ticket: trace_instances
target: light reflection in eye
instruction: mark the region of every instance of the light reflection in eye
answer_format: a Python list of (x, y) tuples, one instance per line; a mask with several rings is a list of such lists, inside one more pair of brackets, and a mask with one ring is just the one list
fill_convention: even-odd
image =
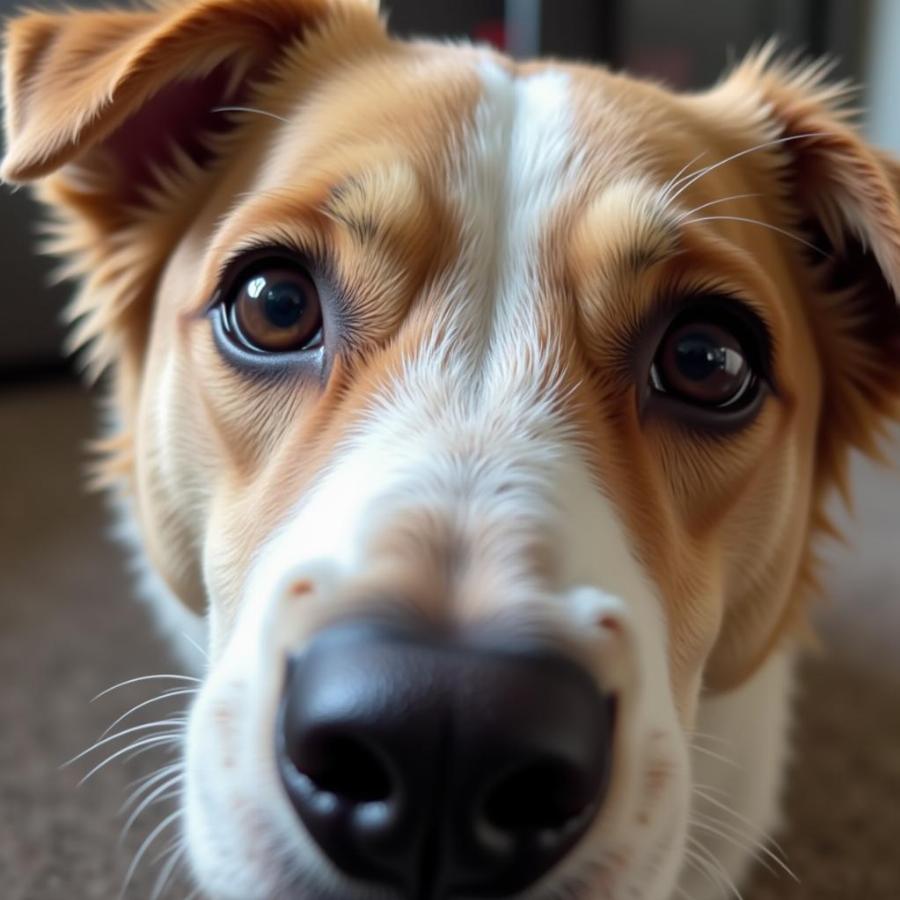
[(264, 276), (260, 275), (248, 282), (246, 289), (247, 294), (254, 299), (258, 299), (260, 295), (266, 286), (267, 280)]
[(737, 375), (741, 373), (746, 364), (744, 356), (740, 353), (733, 349), (728, 347), (721, 348), (722, 354), (722, 366), (723, 370), (732, 375)]

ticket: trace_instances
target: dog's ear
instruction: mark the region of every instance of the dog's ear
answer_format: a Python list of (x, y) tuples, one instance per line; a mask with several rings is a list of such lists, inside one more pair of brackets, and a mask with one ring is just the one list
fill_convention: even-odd
[(29, 181), (48, 174), (102, 146), (108, 162), (120, 167), (122, 177), (133, 181), (161, 163), (174, 146), (203, 157), (204, 132), (221, 129), (223, 118), (213, 110), (248, 97), (254, 80), (274, 70), (281, 50), (302, 38), (305, 31), (343, 13), (367, 11), (373, 24), (379, 25), (373, 4), (360, 0), (159, 0), (150, 9), (122, 11), (69, 11), (58, 14), (32, 13), (12, 20), (7, 28), (4, 66), (7, 150), (0, 173), (7, 182)]
[[(823, 388), (818, 423), (811, 518), (813, 531), (834, 532), (825, 512), (825, 500), (835, 487), (847, 498), (849, 450), (856, 449), (879, 459), (889, 424), (900, 415), (900, 163), (865, 142), (854, 125), (855, 111), (848, 106), (854, 92), (847, 84), (829, 84), (827, 64), (799, 65), (774, 59), (771, 45), (740, 64), (722, 84), (706, 95), (721, 113), (738, 116), (749, 133), (747, 147), (772, 140), (755, 158), (776, 176), (773, 201), (781, 227), (798, 234), (822, 252), (806, 252), (799, 243), (790, 245), (805, 256), (798, 270), (804, 279), (799, 289), (817, 346)], [(808, 547), (793, 600), (787, 609), (773, 610), (774, 617), (745, 612), (728, 617), (708, 671), (708, 680), (719, 687), (736, 683), (762, 661), (787, 629), (804, 625), (803, 597), (816, 582), (814, 551)]]
[[(37, 181), (39, 197), (53, 212), (46, 249), (65, 260), (61, 275), (82, 280), (68, 316), (77, 325), (70, 336), (70, 349), (88, 348), (84, 361), (92, 376), (115, 364), (121, 376), (137, 384), (157, 281), (165, 259), (210, 192), (225, 164), (236, 156), (249, 129), (270, 128), (297, 103), (297, 91), (277, 90), (287, 66), (294, 63), (308, 82), (328, 65), (341, 65), (343, 48), (359, 53), (387, 40), (373, 0), (155, 0), (144, 9), (31, 13), (8, 22), (4, 55), (6, 152), (0, 173), (7, 182)], [(302, 67), (313, 39), (328, 45), (316, 67)], [(233, 108), (254, 107), (242, 114)]]
[(770, 139), (785, 141), (776, 148), (782, 170), (778, 173), (787, 224), (800, 231), (823, 252), (810, 255), (809, 317), (820, 348), (825, 387), (824, 406), (821, 418), (820, 460), (823, 479), (837, 480), (843, 489), (846, 451), (851, 446), (873, 454), (886, 422), (900, 413), (900, 162), (865, 142), (854, 126), (855, 111), (847, 106), (853, 91), (846, 83), (829, 84), (827, 64), (798, 65), (774, 60), (772, 45), (741, 64), (719, 90), (749, 98)]

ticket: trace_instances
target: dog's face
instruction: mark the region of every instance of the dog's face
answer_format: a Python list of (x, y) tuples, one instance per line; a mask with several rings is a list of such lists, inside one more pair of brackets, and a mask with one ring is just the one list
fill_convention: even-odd
[(7, 56), (8, 180), (43, 178), (44, 197), (60, 214), (58, 246), (86, 281), (75, 310), (97, 365), (114, 365), (113, 403), (123, 431), (109, 469), (132, 493), (148, 555), (174, 594), (210, 619), (210, 665), (188, 729), (185, 830), (199, 883), (213, 898), (561, 896), (668, 899), (682, 864), (691, 784), (687, 749), (701, 691), (726, 689), (746, 679), (799, 624), (823, 489), (841, 476), (848, 447), (870, 448), (882, 418), (897, 407), (898, 170), (852, 134), (812, 71), (792, 73), (755, 58), (710, 93), (684, 97), (592, 67), (516, 64), (485, 49), (391, 41), (367, 3), (300, 0), (205, 0), (177, 10), (28, 17), (12, 25)]

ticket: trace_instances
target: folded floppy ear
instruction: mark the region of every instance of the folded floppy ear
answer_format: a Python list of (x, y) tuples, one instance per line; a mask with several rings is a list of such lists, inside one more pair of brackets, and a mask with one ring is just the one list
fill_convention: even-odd
[(112, 157), (123, 162), (127, 174), (142, 174), (175, 144), (197, 154), (203, 131), (222, 121), (212, 109), (247, 94), (248, 80), (272, 70), (280, 50), (303, 36), (305, 30), (342, 11), (366, 9), (375, 25), (378, 21), (371, 4), (361, 0), (200, 0), (165, 0), (143, 10), (68, 11), (60, 14), (32, 13), (10, 21), (6, 37), (5, 80), (7, 152), (0, 173), (6, 181), (27, 181), (46, 175), (106, 141)]
[[(137, 381), (159, 272), (173, 247), (212, 190), (222, 166), (238, 154), (248, 130), (277, 126), (278, 113), (289, 114), (297, 95), (296, 83), (316, 76), (325, 66), (343, 63), (343, 51), (360, 53), (386, 40), (373, 0), (157, 0), (143, 9), (29, 13), (8, 23), (5, 48), (5, 123), (7, 147), (0, 174), (8, 182), (39, 181), (38, 196), (53, 212), (47, 249), (65, 259), (62, 275), (82, 280), (68, 316), (78, 324), (70, 339), (72, 349), (88, 347), (87, 368), (95, 375), (114, 363), (133, 384)], [(315, 38), (322, 45), (314, 67), (307, 65), (306, 54)], [(237, 115), (221, 108), (247, 105), (261, 108)], [(299, 71), (289, 81), (288, 68), (294, 63)], [(291, 90), (276, 88), (290, 82)]]
[[(796, 270), (803, 281), (796, 287), (818, 350), (816, 364), (822, 383), (821, 406), (817, 416), (811, 520), (814, 531), (834, 532), (826, 512), (826, 499), (835, 486), (847, 498), (849, 451), (855, 448), (878, 458), (888, 424), (900, 417), (900, 167), (888, 154), (867, 145), (853, 126), (853, 111), (847, 108), (849, 87), (827, 83), (827, 64), (799, 65), (773, 60), (771, 46), (745, 61), (701, 102), (711, 102), (718, 118), (727, 117), (746, 133), (746, 147), (760, 146), (761, 152), (746, 156), (775, 176), (773, 207), (778, 226), (802, 236), (822, 252), (805, 252), (801, 245), (790, 243), (805, 258)], [(735, 598), (707, 668), (707, 682), (714, 687), (734, 686), (763, 661), (787, 630), (804, 625), (807, 589), (816, 584), (815, 551), (807, 544), (792, 597), (785, 608), (770, 607), (761, 615), (758, 596)]]

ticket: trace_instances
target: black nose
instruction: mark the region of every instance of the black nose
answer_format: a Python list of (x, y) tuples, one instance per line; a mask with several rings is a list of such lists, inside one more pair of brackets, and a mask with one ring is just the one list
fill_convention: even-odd
[(419, 900), (463, 897), (498, 897), (514, 893), (537, 881), (580, 840), (603, 801), (609, 775), (615, 702), (599, 692), (590, 676), (573, 662), (546, 648), (441, 638), (429, 633), (355, 624), (324, 631), (290, 662), (278, 726), (278, 761), (287, 792), (304, 825), (331, 861), (344, 873)]

